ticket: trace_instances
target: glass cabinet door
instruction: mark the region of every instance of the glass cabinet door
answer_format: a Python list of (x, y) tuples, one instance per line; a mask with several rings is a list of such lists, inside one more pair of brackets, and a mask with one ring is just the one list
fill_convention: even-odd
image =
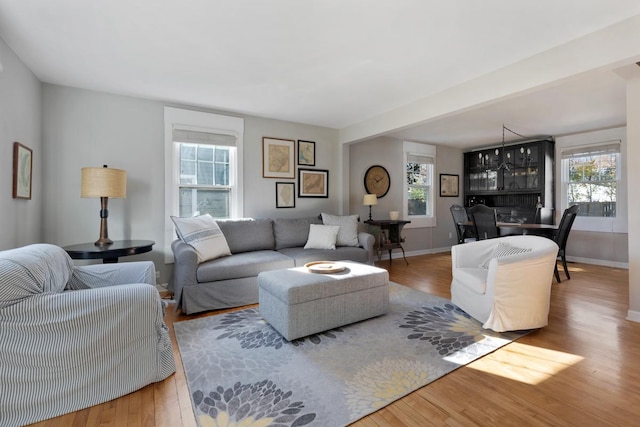
[(505, 170), (503, 173), (504, 184), (503, 189), (509, 191), (515, 191), (539, 189), (539, 182), (538, 177), (539, 169), (540, 147), (538, 144), (527, 144), (519, 146), (515, 146), (508, 149), (508, 153), (511, 160), (509, 171)]
[(488, 190), (493, 191), (498, 189), (498, 172), (495, 170), (491, 170), (487, 172), (487, 177), (486, 184), (487, 182), (486, 190)]
[(485, 158), (483, 152), (479, 152), (477, 153), (472, 153), (468, 156), (469, 176), (469, 181), (468, 183), (469, 191), (474, 192), (482, 191), (486, 190), (486, 184), (487, 180), (486, 173)]
[(527, 151), (528, 160), (527, 169), (527, 189), (539, 189), (540, 187), (539, 177), (540, 157), (540, 145), (535, 145), (530, 148), (530, 153), (528, 148)]

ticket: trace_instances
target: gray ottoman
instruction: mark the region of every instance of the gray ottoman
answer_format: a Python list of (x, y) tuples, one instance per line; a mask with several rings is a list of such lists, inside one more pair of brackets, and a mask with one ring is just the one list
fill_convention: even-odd
[(338, 261), (347, 268), (341, 272), (330, 274), (311, 273), (304, 267), (262, 272), (258, 275), (259, 293), (259, 309), (261, 316), (285, 338), (290, 341), (295, 339), (380, 315), (388, 312), (389, 298), (388, 274), (386, 270), (363, 264), (344, 261)]

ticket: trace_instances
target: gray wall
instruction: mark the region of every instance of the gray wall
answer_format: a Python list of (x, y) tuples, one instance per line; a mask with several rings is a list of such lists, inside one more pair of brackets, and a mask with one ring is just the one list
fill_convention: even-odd
[[(372, 207), (372, 215), (374, 219), (388, 219), (390, 210), (402, 211), (403, 198), (402, 193), (405, 168), (403, 161), (403, 147), (402, 140), (385, 137), (379, 137), (374, 139), (350, 145), (349, 210), (351, 214), (359, 214), (361, 218), (367, 219), (369, 214), (369, 208), (362, 205), (362, 199), (365, 192), (363, 182), (364, 174), (369, 167), (375, 164), (380, 164), (388, 170), (391, 177), (391, 187), (388, 194), (378, 200), (378, 204)], [(462, 203), (462, 197), (439, 197), (439, 173), (458, 174), (460, 178), (460, 195), (462, 195), (462, 178), (463, 158), (461, 149), (440, 146), (436, 146), (436, 199), (435, 197), (437, 225), (433, 227), (410, 228), (405, 227), (403, 234), (407, 239), (403, 246), (407, 252), (414, 254), (431, 253), (448, 248), (456, 242), (456, 235), (449, 209), (452, 204), (458, 204)], [(392, 255), (400, 256), (399, 252)]]
[[(114, 240), (127, 239), (149, 239), (157, 242), (152, 253), (128, 257), (123, 260), (152, 259), (161, 273), (160, 283), (167, 283), (172, 265), (165, 265), (162, 252), (164, 223), (164, 136), (163, 111), (165, 103), (53, 85), (43, 84), (44, 187), (45, 191), (44, 206), (44, 240), (61, 246), (97, 240), (99, 232), (99, 199), (80, 199), (80, 168), (86, 166), (99, 166), (104, 164), (127, 171), (127, 198), (109, 200), (109, 237)], [(337, 135), (335, 130), (255, 117), (245, 117), (244, 148), (244, 172), (245, 176), (244, 217), (303, 216), (324, 212), (336, 213), (341, 199)], [(262, 136), (316, 141), (316, 168), (329, 170), (329, 198), (296, 198), (296, 209), (275, 209), (275, 182), (281, 179), (262, 179)]]
[[(253, 117), (245, 117), (244, 148), (244, 178), (245, 192), (244, 199), (245, 215), (252, 217), (297, 217), (318, 214), (324, 212), (337, 214), (340, 199), (342, 194), (337, 130), (289, 122)], [(329, 170), (329, 198), (297, 198), (297, 165), (295, 180), (284, 179), (262, 178), (262, 140), (264, 136), (296, 140), (296, 154), (298, 139), (315, 142), (316, 161), (314, 166), (303, 166), (301, 168)], [(275, 183), (280, 181), (289, 182), (296, 182), (296, 192), (295, 209), (285, 208), (275, 209)]]
[[(4, 42), (0, 38), (0, 60), (2, 64), (0, 75), (0, 192), (0, 250), (12, 248), (42, 241), (42, 230), (41, 226), (43, 185), (42, 187), (43, 154), (41, 136), (41, 83)], [(13, 144), (16, 140), (33, 150), (32, 199), (12, 199), (13, 177)]]

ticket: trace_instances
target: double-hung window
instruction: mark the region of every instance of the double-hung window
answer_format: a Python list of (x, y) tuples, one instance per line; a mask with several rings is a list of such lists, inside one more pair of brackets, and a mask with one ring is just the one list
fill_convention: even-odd
[(434, 146), (430, 145), (405, 141), (403, 146), (404, 148), (404, 168), (405, 172), (404, 183), (404, 217), (412, 222), (408, 227), (416, 227), (435, 226), (435, 201), (434, 188), (435, 162), (436, 150)]
[(615, 218), (617, 214), (618, 187), (620, 179), (620, 146), (619, 142), (562, 150), (563, 175), (565, 186), (566, 206), (579, 205), (578, 216), (608, 218)]
[(169, 107), (165, 107), (164, 117), (165, 131), (165, 258), (168, 263), (172, 260), (170, 245), (175, 238), (175, 234), (171, 216), (187, 217), (208, 214), (215, 218), (235, 218), (243, 216), (243, 182), (242, 163), (244, 119), (235, 117)]
[(174, 142), (177, 146), (179, 175), (178, 192), (178, 213), (180, 217), (208, 214), (215, 218), (228, 218), (232, 216), (234, 192), (232, 178), (236, 154), (235, 137), (230, 135), (208, 133), (180, 130), (174, 130), (173, 135)]

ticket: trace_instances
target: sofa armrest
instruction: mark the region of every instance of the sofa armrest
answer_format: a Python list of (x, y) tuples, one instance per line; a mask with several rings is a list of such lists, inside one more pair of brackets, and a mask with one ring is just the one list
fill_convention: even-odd
[(74, 267), (68, 288), (74, 290), (95, 288), (136, 283), (146, 284), (155, 286), (156, 282), (155, 277), (155, 264), (151, 261), (138, 261), (134, 262), (111, 264), (98, 264)]
[(174, 265), (172, 279), (169, 284), (168, 289), (172, 292), (177, 303), (176, 308), (181, 307), (181, 296), (183, 287), (193, 285), (197, 283), (197, 278), (198, 258), (195, 249), (191, 246), (178, 239), (173, 242), (171, 246), (174, 257)]
[(372, 265), (374, 264), (375, 254), (374, 246), (375, 244), (375, 239), (373, 235), (369, 233), (365, 232), (358, 232), (358, 238), (359, 246), (366, 250), (368, 255), (367, 262), (368, 264)]

